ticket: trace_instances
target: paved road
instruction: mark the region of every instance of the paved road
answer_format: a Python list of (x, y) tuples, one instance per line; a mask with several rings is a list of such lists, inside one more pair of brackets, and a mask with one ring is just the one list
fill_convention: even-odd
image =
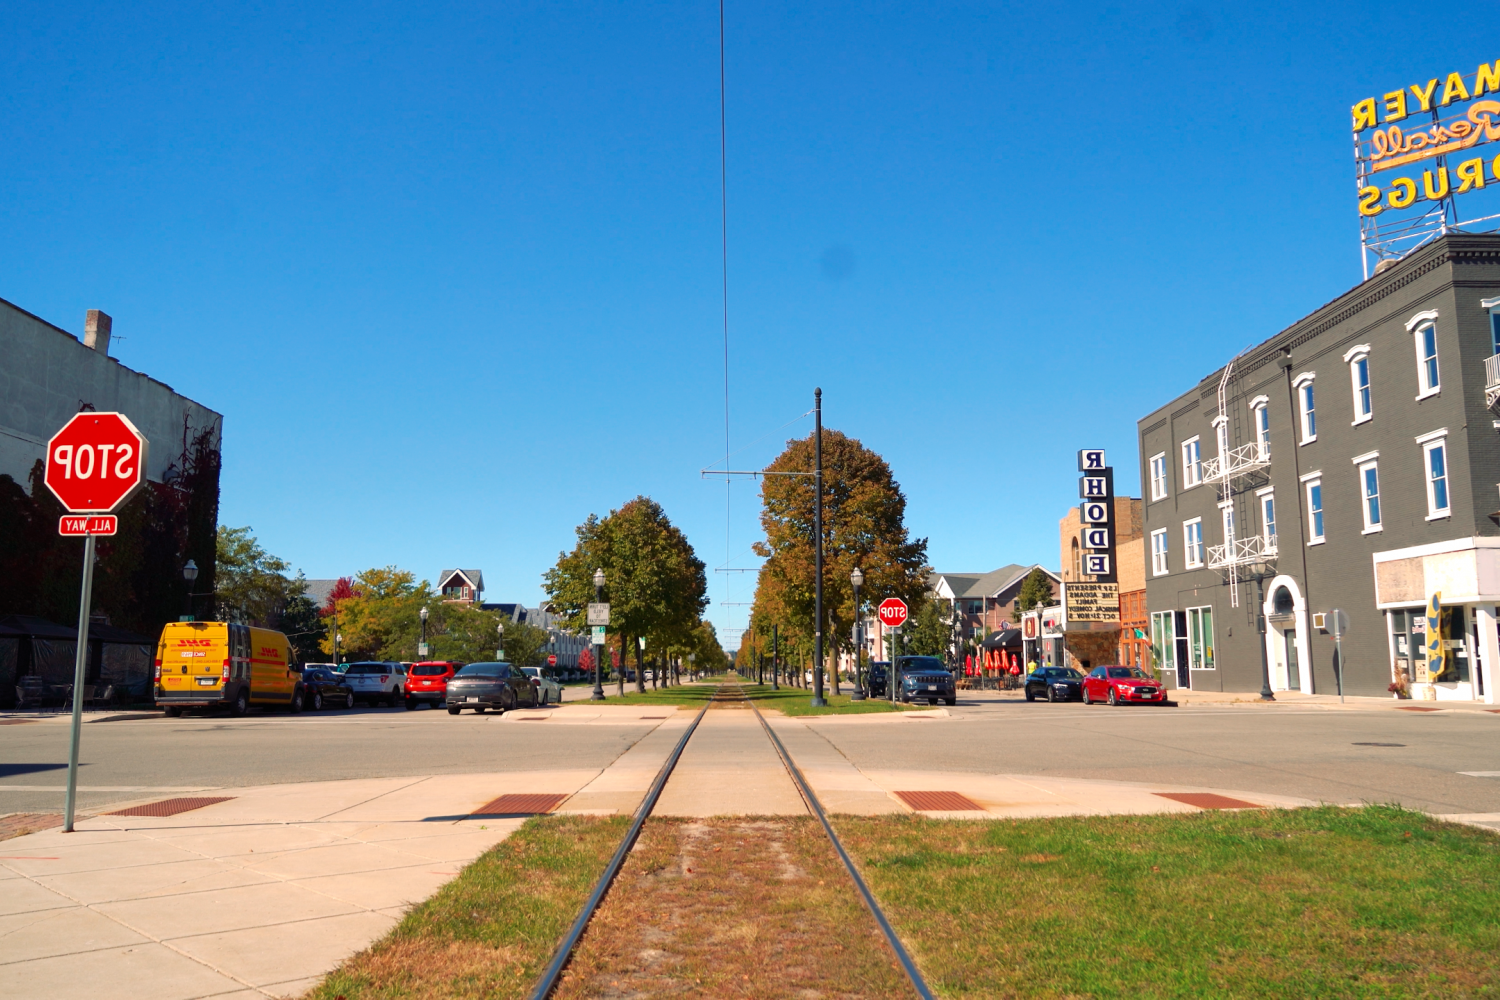
[[(813, 726), (861, 769), (909, 769), (1026, 774), (1194, 785), (1254, 791), (1340, 803), (1399, 803), (1437, 813), (1500, 813), (1500, 777), (1472, 777), (1459, 771), (1500, 771), (1500, 714), (1473, 712), (1410, 712), (1390, 710), (1337, 710), (1281, 706), (1168, 708), (1085, 706), (1080, 703), (967, 702), (952, 710), (958, 719), (891, 726), (840, 720)], [(1364, 746), (1360, 743), (1400, 743), (1399, 747)]]
[[(82, 731), (79, 808), (88, 812), (111, 802), (139, 799), (157, 790), (203, 786), (227, 787), (358, 778), (606, 767), (658, 723), (550, 726), (503, 723), (497, 716), (459, 715), (424, 708), (416, 711), (377, 709), (284, 715), (253, 715), (242, 719), (219, 717), (153, 718), (85, 724)], [(0, 813), (61, 810), (66, 779), (69, 727), (62, 718), (0, 727)]]
[[(965, 699), (950, 720), (892, 722), (843, 720), (812, 723), (858, 768), (873, 770), (929, 770), (1024, 774), (1207, 786), (1336, 802), (1397, 802), (1438, 813), (1500, 813), (1500, 777), (1470, 777), (1464, 771), (1500, 771), (1500, 714), (1267, 707), (1128, 708)], [(84, 726), (80, 802), (84, 811), (174, 788), (223, 787), (354, 778), (607, 767), (658, 723), (596, 725), (502, 723), (496, 717), (376, 709), (312, 714), (100, 722)], [(58, 810), (65, 778), (68, 726), (52, 721), (0, 727), (0, 812)], [(1400, 743), (1399, 747), (1363, 746), (1359, 743)]]

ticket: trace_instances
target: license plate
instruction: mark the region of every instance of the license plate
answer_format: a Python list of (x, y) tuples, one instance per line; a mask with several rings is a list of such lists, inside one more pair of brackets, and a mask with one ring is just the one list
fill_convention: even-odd
[(213, 686), (217, 685), (219, 679), (211, 677), (201, 677), (196, 680), (199, 686)]
[(470, 696), (466, 698), (466, 702), (478, 702), (480, 699), (474, 696)]
[(928, 691), (932, 691), (936, 690), (936, 685), (924, 685), (924, 689)]
[(1156, 689), (1146, 688), (1141, 688), (1138, 693), (1143, 696), (1153, 696), (1157, 693)]

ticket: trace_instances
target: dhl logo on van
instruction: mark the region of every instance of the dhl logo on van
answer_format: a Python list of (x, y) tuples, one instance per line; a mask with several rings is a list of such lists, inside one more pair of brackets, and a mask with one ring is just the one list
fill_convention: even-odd
[(275, 647), (261, 647), (260, 652), (263, 656), (268, 656), (280, 659), (280, 651)]
[(212, 640), (208, 639), (178, 639), (177, 645), (185, 647), (208, 647), (212, 645)]

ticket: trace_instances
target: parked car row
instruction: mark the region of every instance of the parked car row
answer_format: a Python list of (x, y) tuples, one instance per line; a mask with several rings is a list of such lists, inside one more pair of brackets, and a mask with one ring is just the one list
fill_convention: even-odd
[(1049, 701), (1081, 700), (1086, 704), (1105, 702), (1112, 706), (1123, 704), (1163, 704), (1167, 702), (1166, 691), (1158, 680), (1137, 667), (1117, 665), (1106, 665), (1094, 668), (1085, 676), (1072, 667), (1040, 667), (1027, 676), (1024, 687), (1025, 698), (1028, 702), (1043, 698)]

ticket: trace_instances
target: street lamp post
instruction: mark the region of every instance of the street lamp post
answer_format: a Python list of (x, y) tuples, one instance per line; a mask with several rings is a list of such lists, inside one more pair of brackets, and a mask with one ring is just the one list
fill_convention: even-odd
[(503, 635), (504, 631), (503, 620), (497, 623), (497, 661), (504, 661), (505, 654), (503, 647)]
[(823, 537), (822, 518), (823, 480), (821, 438), (821, 388), (815, 388), (815, 439), (814, 443), (815, 459), (814, 481), (815, 491), (814, 515), (815, 547), (815, 622), (814, 695), (810, 702), (813, 707), (827, 706), (824, 695), (823, 590)]
[(862, 645), (862, 623), (860, 599), (860, 591), (864, 581), (864, 576), (860, 568), (856, 567), (851, 573), (850, 577), (853, 588), (853, 600), (854, 614), (853, 639), (856, 676), (855, 688), (851, 696), (852, 701), (864, 701), (866, 696), (864, 692), (860, 657)]
[[(604, 645), (596, 643), (594, 647), (594, 685), (590, 700), (597, 701), (604, 701), (605, 697), (602, 686), (602, 660), (604, 649)], [(597, 568), (592, 578), (595, 590), (595, 603), (603, 603), (603, 589), (606, 578), (602, 568)]]
[(338, 663), (338, 647), (342, 639), (341, 633), (338, 632), (336, 624), (335, 626), (334, 643), (334, 659), (335, 667)]
[(184, 620), (190, 622), (194, 620), (193, 598), (193, 585), (199, 574), (199, 570), (194, 560), (189, 559), (183, 569), (183, 577), (187, 584), (187, 615)]
[(1274, 694), (1271, 688), (1266, 644), (1267, 634), (1267, 624), (1264, 607), (1263, 581), (1268, 572), (1267, 568), (1263, 563), (1253, 567), (1257, 585), (1257, 603), (1256, 607), (1263, 681), (1260, 697), (1261, 701), (1275, 701)]
[(429, 609), (424, 605), (420, 610), (419, 614), (421, 622), (421, 639), (418, 654), (420, 657), (425, 659), (429, 654), (427, 639), (427, 625), (429, 617)]

